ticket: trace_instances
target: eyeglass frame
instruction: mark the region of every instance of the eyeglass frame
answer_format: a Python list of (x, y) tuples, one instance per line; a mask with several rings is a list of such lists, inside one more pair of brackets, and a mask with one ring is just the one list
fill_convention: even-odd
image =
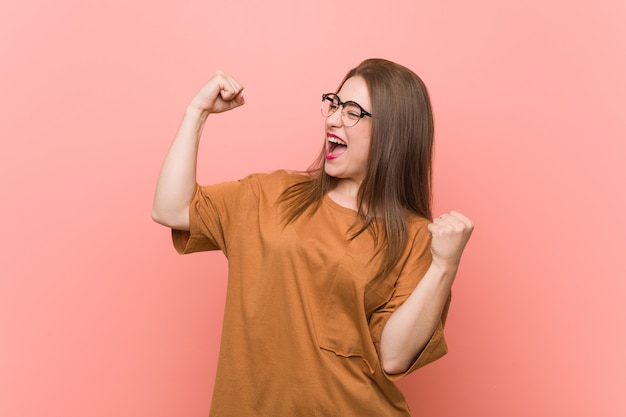
[[(329, 99), (330, 96), (334, 96), (337, 100), (337, 104), (345, 109), (345, 105), (350, 104), (355, 105), (360, 109), (360, 113), (357, 119), (354, 124), (347, 126), (348, 127), (356, 126), (357, 122), (366, 116), (373, 117), (371, 113), (363, 109), (361, 105), (356, 102), (350, 100), (343, 103), (340, 98), (337, 94), (333, 93), (326, 93), (322, 95), (322, 109), (321, 107), (322, 116), (329, 117), (336, 112), (336, 110), (329, 114), (325, 116), (323, 110), (324, 102)], [(342, 109), (341, 116), (343, 122), (344, 113)], [(336, 100), (332, 100), (333, 104)], [(345, 120), (343, 123), (345, 124)]]

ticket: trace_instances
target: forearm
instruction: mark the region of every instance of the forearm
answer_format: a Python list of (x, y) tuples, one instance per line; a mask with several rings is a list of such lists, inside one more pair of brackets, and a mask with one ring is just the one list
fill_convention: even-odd
[(456, 273), (456, 267), (442, 267), (433, 263), (407, 300), (391, 315), (382, 332), (380, 348), (383, 368), (389, 374), (395, 374), (405, 372), (420, 354), (436, 330), (440, 322), (443, 310), (447, 302)]
[(189, 218), (188, 209), (196, 188), (197, 181), (196, 176), (197, 156), (200, 138), (208, 113), (190, 104), (187, 109), (175, 138), (171, 145), (161, 168), (157, 183), (152, 212), (152, 216), (155, 221), (166, 226), (183, 230), (189, 230)]
[(209, 114), (227, 111), (244, 104), (243, 87), (235, 80), (222, 71), (217, 71), (196, 95), (188, 107), (178, 132), (167, 154), (159, 175), (153, 206), (152, 215), (153, 219), (159, 223), (180, 230), (189, 230), (189, 205), (193, 197), (197, 185), (196, 176), (197, 156), (200, 138), (204, 125)]

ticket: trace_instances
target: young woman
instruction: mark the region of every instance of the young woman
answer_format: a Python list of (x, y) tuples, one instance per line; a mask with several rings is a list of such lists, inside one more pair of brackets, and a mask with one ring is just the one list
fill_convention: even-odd
[(196, 159), (200, 137), (208, 114), (224, 112), (244, 104), (243, 85), (219, 70), (192, 100), (160, 172), (153, 208), (153, 220), (173, 229), (174, 247), (182, 253), (222, 249), (229, 261), (229, 279), (220, 354), (211, 412), (211, 416), (410, 416), (407, 403), (393, 381), (443, 356), (448, 350), (442, 333), (450, 300), (450, 292), (463, 250), (474, 228), (470, 220), (456, 211), (431, 219), (431, 168), (433, 121), (427, 90), (418, 76), (405, 67), (386, 60), (368, 59), (349, 72), (336, 92), (321, 96), (326, 135), (318, 163), (305, 173), (278, 171), (211, 186), (196, 185)]

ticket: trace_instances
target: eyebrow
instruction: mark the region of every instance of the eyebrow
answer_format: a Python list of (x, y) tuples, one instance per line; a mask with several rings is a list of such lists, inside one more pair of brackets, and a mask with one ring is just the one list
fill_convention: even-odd
[(339, 100), (341, 104), (346, 104), (351, 103), (355, 104), (361, 109), (365, 112), (366, 112), (369, 117), (372, 117), (371, 112), (367, 110), (361, 105), (356, 101), (352, 100), (350, 100), (342, 101), (341, 96), (337, 93), (333, 93)]

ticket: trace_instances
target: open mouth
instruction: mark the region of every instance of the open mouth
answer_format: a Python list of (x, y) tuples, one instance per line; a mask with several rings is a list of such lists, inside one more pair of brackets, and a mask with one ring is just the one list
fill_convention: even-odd
[(329, 135), (327, 138), (327, 142), (326, 159), (334, 159), (338, 157), (344, 153), (347, 148), (347, 144), (343, 141), (337, 137)]

